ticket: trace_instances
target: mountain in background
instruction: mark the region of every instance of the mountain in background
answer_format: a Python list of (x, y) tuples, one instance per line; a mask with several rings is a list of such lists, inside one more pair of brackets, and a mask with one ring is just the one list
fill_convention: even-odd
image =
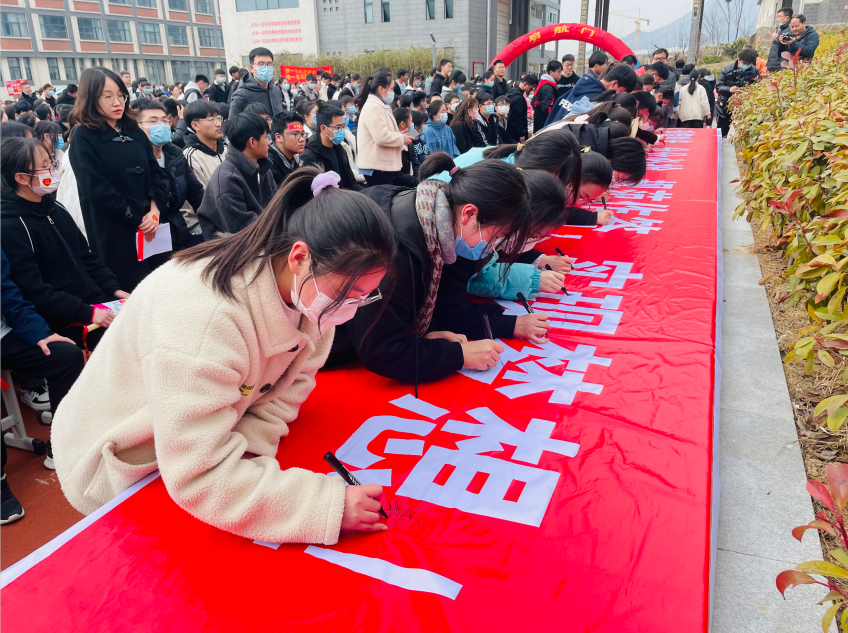
[[(681, 46), (681, 34), (687, 43), (691, 24), (691, 11), (671, 23), (654, 30), (641, 30), (639, 48), (645, 51), (652, 51), (657, 47), (672, 48)], [(755, 24), (759, 7), (757, 3), (749, 0), (745, 5), (745, 17), (751, 20), (751, 24)], [(631, 33), (621, 39), (624, 43), (633, 48), (635, 43), (635, 33)], [(712, 0), (714, 2), (724, 0)]]

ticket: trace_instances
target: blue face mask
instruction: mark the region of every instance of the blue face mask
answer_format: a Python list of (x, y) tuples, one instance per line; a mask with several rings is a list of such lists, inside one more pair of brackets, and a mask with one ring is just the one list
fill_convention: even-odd
[(750, 64), (741, 64), (740, 62), (739, 67), (742, 70), (746, 70), (752, 67), (751, 66)]
[(455, 89), (457, 93), (462, 93), (462, 88), (464, 88), (460, 85), (457, 85)]
[(149, 128), (150, 134), (149, 138), (152, 143), (160, 147), (170, 142), (171, 142), (171, 129), (167, 124), (162, 123)]
[(48, 96), (52, 96), (51, 97), (55, 95), (55, 91), (54, 90), (50, 90), (49, 92), (48, 90)]
[(345, 132), (343, 128), (342, 130), (334, 131), (332, 137), (329, 137), (335, 145), (339, 145), (343, 141), (345, 140)]
[(495, 106), (493, 105), (487, 105), (483, 107), (483, 113), (488, 116), (494, 114), (495, 110)]
[(316, 84), (314, 83), (310, 83), (309, 82), (308, 87), (311, 90), (315, 90), (316, 86)]
[(361, 85), (357, 83), (355, 84), (351, 84), (353, 89), (356, 90), (358, 90), (359, 86)]
[(437, 120), (438, 122), (443, 124), (447, 122), (448, 117), (447, 113), (442, 113), (437, 116)]
[(313, 115), (311, 121), (313, 126), (316, 126), (317, 122), (316, 119), (316, 115)]
[(383, 100), (385, 104), (390, 105), (394, 102), (395, 97), (393, 93), (392, 93), (383, 98)]
[(147, 94), (152, 94), (152, 89), (148, 87), (147, 87), (145, 88), (144, 89), (144, 93)]
[(268, 82), (272, 80), (274, 72), (273, 68), (269, 66), (263, 66), (256, 69), (256, 77), (258, 81), (264, 82)]
[(480, 242), (473, 248), (468, 245), (462, 236), (462, 230), (460, 235), (456, 236), (454, 245), (456, 255), (471, 260), (478, 260), (482, 258), (487, 251), (489, 245), (487, 241), (481, 238), (483, 237), (478, 225), (478, 230), (480, 233)]
[(64, 145), (64, 141), (63, 137), (59, 136), (57, 139), (56, 143), (54, 143), (54, 150), (58, 151), (63, 149)]
[(356, 106), (352, 105), (351, 104), (348, 108), (348, 113), (352, 115), (355, 115), (357, 111), (356, 108)]
[(351, 120), (349, 116), (346, 114), (345, 113), (344, 121), (346, 126), (349, 126)]

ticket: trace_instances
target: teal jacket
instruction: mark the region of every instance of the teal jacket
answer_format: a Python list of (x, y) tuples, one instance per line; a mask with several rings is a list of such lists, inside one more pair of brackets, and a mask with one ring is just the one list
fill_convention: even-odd
[(472, 276), (467, 285), (468, 292), (473, 295), (489, 298), (499, 298), (517, 300), (517, 293), (521, 292), (528, 300), (533, 298), (539, 291), (541, 271), (531, 264), (512, 264), (506, 273), (505, 277), (501, 277), (508, 264), (498, 263), (498, 254), (495, 253), (479, 274)]

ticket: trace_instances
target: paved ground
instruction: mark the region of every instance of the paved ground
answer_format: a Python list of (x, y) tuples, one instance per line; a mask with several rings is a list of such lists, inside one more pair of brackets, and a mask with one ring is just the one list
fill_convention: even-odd
[(724, 143), (722, 159), (721, 190), (724, 261), (723, 365), (720, 422), (720, 456), (721, 498), (712, 633), (811, 633), (821, 629), (821, 618), (826, 608), (814, 604), (827, 592), (821, 587), (806, 586), (789, 590), (785, 602), (775, 587), (775, 575), (805, 560), (822, 559), (818, 536), (808, 532), (801, 544), (789, 534), (792, 528), (814, 519), (811, 501), (805, 490), (806, 478), (778, 347), (764, 288), (758, 285), (761, 273), (757, 257), (747, 249), (754, 243), (751, 227), (743, 220), (731, 221), (738, 201), (729, 182), (739, 176), (732, 145)]

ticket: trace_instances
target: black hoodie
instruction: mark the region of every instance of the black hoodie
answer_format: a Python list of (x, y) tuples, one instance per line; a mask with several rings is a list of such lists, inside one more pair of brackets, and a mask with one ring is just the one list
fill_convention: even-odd
[[(408, 382), (439, 380), (462, 368), (465, 361), (461, 344), (441, 339), (420, 338), (412, 333), (417, 329), (418, 313), (424, 302), (431, 272), (427, 246), (415, 207), (416, 190), (392, 186), (375, 186), (362, 191), (383, 209), (395, 229), (398, 242), (394, 280), (385, 278), (380, 286), (384, 299), (358, 309), (353, 319), (344, 326), (337, 328), (328, 365), (332, 366), (358, 356), (368, 370), (383, 376)], [(459, 258), (455, 264), (444, 266), (437, 301), (429, 331), (447, 330), (479, 339), (483, 338), (482, 314), (489, 314), (494, 337), (509, 337), (513, 335), (516, 317), (502, 316), (503, 310), (498, 304), (466, 302), (466, 286), (472, 270), (476, 270), (476, 262)]]
[(90, 324), (93, 313), (92, 304), (115, 300), (114, 292), (121, 289), (115, 276), (90, 249), (86, 240), (67, 211), (50, 195), (44, 195), (40, 203), (28, 201), (11, 192), (3, 192), (0, 240), (11, 265), (11, 277), (19, 287), (25, 299), (34, 304), (36, 310), (48, 323), (53, 331), (60, 332), (72, 323)]

